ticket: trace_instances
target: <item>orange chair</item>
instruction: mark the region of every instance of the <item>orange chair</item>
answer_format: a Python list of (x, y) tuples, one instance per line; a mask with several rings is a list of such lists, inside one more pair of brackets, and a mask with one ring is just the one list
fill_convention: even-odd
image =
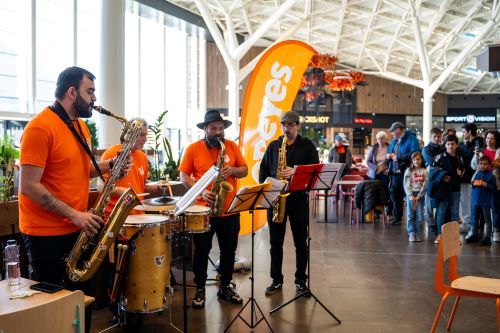
[[(341, 184), (340, 187), (341, 196), (343, 199), (343, 205), (342, 203), (343, 211), (343, 215), (345, 215), (345, 199), (348, 198), (350, 199), (349, 208), (350, 206), (349, 217), (349, 223), (352, 224), (352, 214), (354, 206), (355, 197), (354, 196), (354, 189), (356, 186), (356, 184)], [(341, 181), (362, 181), (365, 179), (359, 175), (346, 175), (341, 178)], [(356, 210), (357, 216), (357, 222), (359, 225), (359, 210)]]
[[(447, 298), (451, 295), (457, 296), (447, 326), (447, 330), (450, 330), (461, 296), (484, 298), (491, 298), (496, 299), (497, 317), (497, 329), (500, 333), (500, 279), (496, 279), (472, 276), (459, 277), (457, 273), (458, 267), (458, 263), (457, 258), (460, 251), (460, 230), (458, 222), (450, 222), (442, 226), (442, 231), (438, 249), (438, 256), (435, 277), (435, 289), (443, 296), (430, 332), (434, 333)], [(444, 280), (445, 276), (444, 269), (444, 263), (449, 260), (449, 264), (447, 277), (451, 284), (446, 284)]]

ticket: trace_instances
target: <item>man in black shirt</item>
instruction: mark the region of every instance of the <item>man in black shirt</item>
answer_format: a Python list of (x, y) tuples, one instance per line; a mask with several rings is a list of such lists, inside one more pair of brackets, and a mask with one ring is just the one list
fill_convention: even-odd
[[(291, 193), (286, 199), (284, 219), (281, 223), (272, 222), (273, 209), (269, 209), (267, 213), (271, 248), (271, 266), (270, 275), (273, 280), (271, 285), (266, 288), (265, 294), (269, 296), (281, 290), (283, 282), (282, 266), (283, 258), (283, 246), (286, 228), (286, 221), (288, 216), (296, 250), (296, 264), (295, 283), (298, 292), (303, 292), (307, 290), (306, 282), (307, 278), (306, 272), (308, 256), (307, 239), (307, 226), (309, 219), (309, 210), (308, 195), (306, 191)], [(300, 118), (297, 112), (290, 111), (282, 114), (281, 121), (283, 135), (277, 140), (272, 141), (267, 148), (260, 166), (259, 181), (264, 182), (267, 177), (276, 177), (278, 161), (278, 153), (283, 140), (287, 140), (286, 153), (286, 167), (280, 174), (287, 179), (291, 177), (293, 165), (319, 164), (318, 153), (314, 144), (308, 139), (297, 134), (300, 128)]]

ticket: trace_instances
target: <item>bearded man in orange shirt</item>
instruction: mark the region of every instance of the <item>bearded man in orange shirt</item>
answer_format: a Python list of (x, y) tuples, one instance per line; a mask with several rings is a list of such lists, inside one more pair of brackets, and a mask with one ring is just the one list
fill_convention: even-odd
[[(248, 168), (238, 147), (234, 142), (224, 138), (224, 129), (230, 126), (231, 122), (222, 118), (219, 111), (211, 110), (206, 113), (204, 121), (196, 126), (205, 131), (205, 138), (188, 146), (183, 157), (180, 167), (180, 178), (186, 188), (191, 188), (212, 166), (216, 165), (221, 151), (221, 146), (219, 140), (223, 141), (226, 151), (224, 158), (224, 165), (219, 174), (234, 187), (234, 191), (227, 194), (223, 211), (226, 212), (236, 193), (236, 178), (244, 178), (248, 172)], [(208, 256), (211, 249), (213, 234), (217, 234), (220, 250), (220, 265), (219, 269), (221, 275), (220, 288), (218, 292), (218, 297), (234, 304), (242, 304), (242, 299), (230, 286), (234, 267), (235, 253), (237, 247), (240, 224), (239, 212), (235, 214), (224, 214), (220, 216), (210, 216), (211, 229), (207, 232), (193, 234), (194, 249), (193, 264), (194, 281), (197, 288), (192, 304), (194, 308), (203, 308), (205, 304), (205, 284), (207, 277)], [(212, 193), (210, 187), (203, 192), (197, 204), (209, 206), (216, 200), (216, 196)]]
[[(21, 140), (20, 164), (19, 225), (27, 249), (32, 270), (31, 278), (40, 282), (46, 282), (65, 286), (70, 289), (75, 289), (68, 285), (69, 279), (65, 279), (65, 259), (72, 249), (81, 231), (89, 235), (97, 234), (103, 221), (100, 216), (87, 212), (90, 177), (98, 177), (98, 171), (91, 162), (86, 150), (90, 150), (90, 132), (82, 119), (92, 116), (92, 107), (96, 99), (94, 82), (95, 76), (87, 70), (77, 67), (69, 67), (59, 74), (55, 94), (56, 100), (53, 105), (47, 107), (30, 121), (24, 130)], [(101, 172), (109, 172), (111, 160), (103, 160), (97, 164)], [(123, 171), (128, 172), (129, 166)]]

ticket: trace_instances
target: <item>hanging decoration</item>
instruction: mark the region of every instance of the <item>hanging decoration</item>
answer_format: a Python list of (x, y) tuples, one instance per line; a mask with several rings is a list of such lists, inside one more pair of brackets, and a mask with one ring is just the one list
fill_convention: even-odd
[(325, 92), (334, 92), (351, 91), (355, 89), (356, 85), (361, 85), (364, 81), (365, 78), (362, 72), (350, 70), (334, 70), (337, 59), (335, 56), (328, 54), (317, 54), (312, 57), (309, 63), (308, 68), (302, 77), (300, 89), (304, 92), (306, 101), (310, 102), (314, 101), (323, 96)]

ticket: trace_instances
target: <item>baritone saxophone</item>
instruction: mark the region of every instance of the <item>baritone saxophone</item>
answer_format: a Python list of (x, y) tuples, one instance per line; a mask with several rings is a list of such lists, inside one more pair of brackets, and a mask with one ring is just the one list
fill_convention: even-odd
[[(133, 207), (140, 204), (139, 198), (132, 188), (130, 187), (119, 199), (109, 216), (105, 225), (102, 226), (97, 235), (89, 236), (82, 231), (70, 254), (66, 259), (66, 267), (69, 278), (74, 282), (89, 280), (95, 273), (104, 259), (118, 234), (122, 226)], [(123, 124), (122, 135), (122, 147), (121, 152), (116, 159), (113, 167), (109, 172), (109, 177), (106, 181), (102, 190), (90, 211), (90, 212), (103, 218), (105, 209), (112, 191), (115, 187), (116, 181), (123, 177), (122, 170), (127, 165), (130, 154), (141, 131), (143, 126), (143, 122), (136, 120), (130, 123), (125, 118), (115, 115), (99, 106), (93, 106), (94, 110), (119, 120)]]

